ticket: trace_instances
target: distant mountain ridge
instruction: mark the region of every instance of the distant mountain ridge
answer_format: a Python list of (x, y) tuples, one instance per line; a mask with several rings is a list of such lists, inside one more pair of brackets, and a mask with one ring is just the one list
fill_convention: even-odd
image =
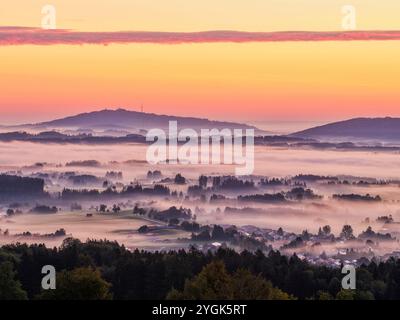
[(333, 140), (333, 139), (345, 141), (352, 141), (353, 139), (362, 140), (400, 141), (400, 118), (384, 117), (386, 118), (357, 118), (331, 123), (297, 132), (290, 135), (290, 136), (304, 138), (310, 138), (320, 140)]
[(127, 130), (131, 129), (140, 130), (146, 130), (154, 128), (167, 129), (170, 121), (178, 121), (178, 129), (191, 128), (195, 130), (216, 128), (221, 129), (225, 128), (232, 129), (254, 129), (257, 131), (262, 131), (255, 127), (245, 124), (231, 122), (217, 121), (192, 117), (183, 117), (140, 112), (121, 109), (111, 110), (106, 109), (98, 111), (89, 112), (50, 121), (35, 124), (30, 126), (40, 128), (61, 128), (100, 129), (107, 130), (114, 129)]

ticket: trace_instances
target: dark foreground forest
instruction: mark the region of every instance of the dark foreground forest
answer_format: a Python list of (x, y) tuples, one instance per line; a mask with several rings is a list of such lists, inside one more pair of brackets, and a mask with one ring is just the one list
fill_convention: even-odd
[[(357, 269), (357, 290), (341, 290), (342, 270), (319, 266), (314, 266), (302, 261), (295, 255), (289, 258), (273, 251), (265, 256), (261, 251), (253, 253), (246, 251), (239, 253), (229, 249), (221, 249), (215, 253), (203, 253), (195, 250), (172, 252), (152, 252), (137, 251), (131, 252), (114, 242), (104, 241), (88, 241), (84, 243), (69, 237), (60, 248), (47, 248), (43, 245), (8, 245), (0, 248), (0, 300), (19, 299), (271, 299), (285, 300), (290, 299), (360, 299), (400, 299), (400, 260), (390, 259), (384, 263), (377, 264), (373, 262)], [(42, 275), (41, 270), (44, 265), (53, 265), (57, 271), (57, 289), (46, 291), (41, 290)]]

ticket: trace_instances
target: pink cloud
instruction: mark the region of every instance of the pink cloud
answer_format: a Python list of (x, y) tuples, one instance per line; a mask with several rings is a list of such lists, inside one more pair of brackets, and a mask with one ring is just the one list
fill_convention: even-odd
[(136, 31), (106, 32), (83, 32), (68, 30), (44, 30), (39, 28), (21, 27), (0, 27), (0, 46), (15, 45), (55, 45), (60, 44), (71, 45), (94, 44), (106, 45), (111, 44), (145, 43), (166, 44), (201, 43), (230, 42), (238, 43), (251, 42), (272, 42), (295, 41), (357, 41), (400, 40), (400, 31), (354, 31), (322, 32), (300, 31), (268, 32), (215, 31), (195, 32), (158, 32)]

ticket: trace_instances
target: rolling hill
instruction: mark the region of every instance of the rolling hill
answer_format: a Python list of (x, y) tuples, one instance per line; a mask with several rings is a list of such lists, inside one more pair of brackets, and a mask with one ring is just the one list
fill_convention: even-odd
[(195, 130), (216, 128), (217, 129), (227, 128), (230, 129), (254, 129), (259, 132), (261, 131), (254, 127), (244, 124), (230, 122), (216, 121), (191, 117), (182, 117), (166, 115), (162, 115), (125, 110), (126, 109), (108, 110), (104, 110), (84, 113), (64, 118), (46, 122), (38, 123), (30, 126), (36, 128), (45, 128), (50, 129), (65, 128), (101, 130), (146, 130), (154, 128), (167, 129), (170, 121), (178, 121), (178, 129), (191, 128)]
[(322, 141), (334, 140), (339, 141), (380, 141), (384, 142), (386, 141), (391, 142), (400, 141), (400, 118), (393, 118), (387, 117), (385, 118), (356, 118), (344, 121), (336, 122), (308, 129), (291, 134), (292, 137), (309, 138), (316, 139)]

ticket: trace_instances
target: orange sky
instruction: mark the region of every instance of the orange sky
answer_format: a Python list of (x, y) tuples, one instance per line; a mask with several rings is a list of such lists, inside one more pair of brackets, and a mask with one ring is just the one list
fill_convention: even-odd
[[(329, 42), (204, 43), (175, 45), (145, 44), (117, 44), (103, 45), (0, 46), (0, 123), (34, 121), (104, 108), (121, 107), (136, 109), (143, 103), (145, 111), (158, 113), (188, 115), (222, 119), (243, 120), (330, 120), (361, 116), (400, 116), (400, 60), (400, 41), (376, 41), (346, 42)], [(87, 0), (83, 5), (77, 0), (52, 0), (57, 10), (57, 28), (85, 31), (117, 31), (126, 30), (187, 32), (213, 30), (267, 31), (305, 30), (314, 31), (341, 30), (341, 7), (345, 2), (336, 0), (326, 1), (323, 6), (320, 0), (252, 0), (248, 1), (228, 0), (213, 1), (163, 0), (127, 0), (101, 1)], [(400, 2), (396, 0), (376, 1), (352, 1), (357, 10), (357, 27), (361, 30), (400, 30)], [(0, 26), (21, 26), (40, 27), (42, 1), (3, 0), (0, 5)]]

